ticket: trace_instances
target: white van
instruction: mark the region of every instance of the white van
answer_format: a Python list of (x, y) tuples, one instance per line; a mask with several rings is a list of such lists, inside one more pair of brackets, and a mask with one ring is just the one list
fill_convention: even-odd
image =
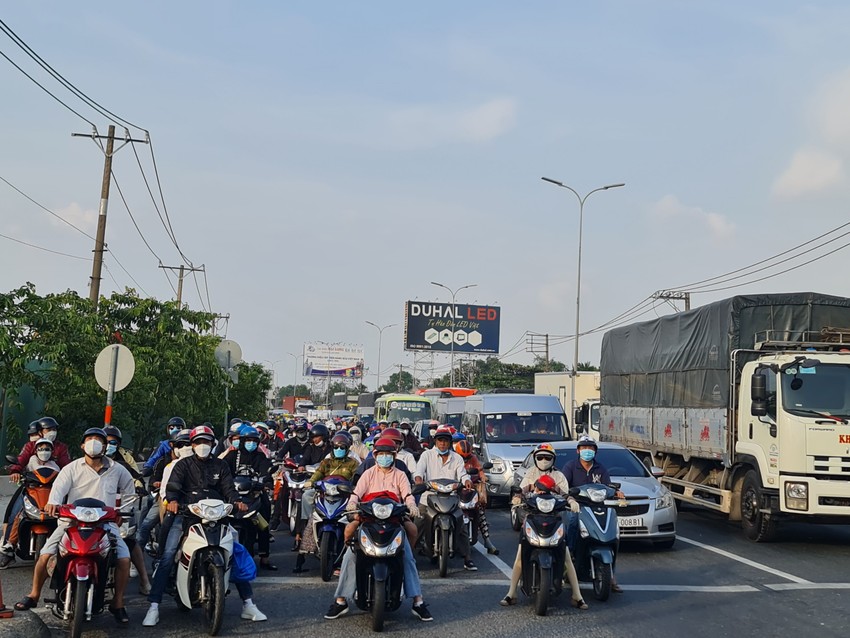
[(488, 492), (494, 496), (509, 496), (515, 469), (520, 466), (530, 451), (540, 443), (571, 440), (567, 420), (558, 397), (545, 395), (500, 393), (496, 394), (479, 394), (465, 397), (461, 431), (472, 440), (473, 448), (482, 463), (489, 462), (494, 465), (488, 472)]
[(456, 429), (461, 430), (461, 423), (466, 397), (442, 397), (435, 400), (434, 418), (441, 424), (447, 424), (455, 427)]

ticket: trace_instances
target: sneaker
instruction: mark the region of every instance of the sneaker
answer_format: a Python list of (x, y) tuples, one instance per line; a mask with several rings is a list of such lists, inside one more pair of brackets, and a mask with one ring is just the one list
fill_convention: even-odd
[(412, 613), (419, 618), (422, 622), (429, 622), (433, 620), (433, 617), (424, 602), (412, 606)]
[(129, 575), (130, 578), (134, 578), (138, 576), (138, 572), (137, 568), (133, 565), (131, 564), (130, 568)]
[(159, 612), (158, 607), (156, 608), (151, 607), (148, 611), (143, 620), (142, 625), (148, 627), (157, 625), (159, 621)]
[(267, 616), (260, 611), (256, 605), (252, 603), (249, 605), (243, 605), (241, 616), (242, 619), (246, 619), (254, 622), (267, 621)]
[(335, 599), (328, 611), (324, 616), (324, 618), (329, 619), (335, 619), (348, 613), (349, 609), (347, 602), (340, 605)]
[(478, 569), (475, 565), (471, 560), (465, 560), (463, 565), (465, 570), (472, 571), (477, 571)]
[(6, 553), (2, 553), (0, 556), (0, 569), (5, 569), (10, 566), (14, 564), (16, 561), (14, 554)]

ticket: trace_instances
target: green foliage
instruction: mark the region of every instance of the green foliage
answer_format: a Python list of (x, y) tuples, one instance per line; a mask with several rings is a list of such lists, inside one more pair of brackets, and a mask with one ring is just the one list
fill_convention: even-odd
[(398, 373), (394, 373), (389, 377), (388, 381), (383, 384), (381, 389), (387, 392), (392, 393), (396, 392), (403, 393), (413, 392), (418, 386), (419, 381), (414, 379), (413, 375), (405, 371)]
[[(278, 405), (280, 405), (284, 397), (293, 396), (293, 386), (292, 384), (285, 386), (278, 389)], [(299, 384), (295, 386), (295, 392), (294, 396), (303, 397), (310, 397), (310, 386), (303, 384)]]
[(266, 398), (272, 387), (272, 373), (260, 364), (242, 362), (235, 367), (238, 372), (238, 381), (233, 384), (229, 392), (230, 402), (230, 417), (237, 417), (252, 421), (265, 420), (268, 411)]
[[(547, 364), (541, 357), (537, 357), (531, 366), (503, 362), (496, 356), (462, 362), (455, 370), (455, 384), (466, 383), (482, 392), (486, 392), (498, 388), (528, 389), (533, 391), (535, 373), (547, 371)], [(550, 360), (548, 366), (548, 371), (566, 371), (568, 367), (561, 362)], [(434, 380), (434, 387), (450, 386), (450, 373)]]

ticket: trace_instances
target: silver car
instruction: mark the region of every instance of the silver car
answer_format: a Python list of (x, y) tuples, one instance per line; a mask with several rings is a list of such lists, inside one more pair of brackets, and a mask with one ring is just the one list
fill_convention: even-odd
[[(607, 502), (616, 507), (621, 540), (650, 540), (659, 548), (671, 548), (675, 542), (677, 511), (673, 496), (632, 452), (619, 444), (599, 442), (596, 460), (608, 470), (612, 481), (621, 485), (620, 489), (625, 495), (625, 503), (615, 500)], [(555, 467), (562, 470), (569, 461), (577, 458), (576, 441), (564, 441), (551, 443), (556, 453)], [(534, 462), (530, 453), (515, 472), (514, 487), (518, 489), (523, 477)], [(515, 518), (512, 512), (512, 523)]]

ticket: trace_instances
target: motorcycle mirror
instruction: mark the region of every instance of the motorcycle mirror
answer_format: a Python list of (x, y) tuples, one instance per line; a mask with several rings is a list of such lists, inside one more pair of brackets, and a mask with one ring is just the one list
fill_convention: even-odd
[(17, 463), (17, 459), (14, 455), (8, 454), (6, 455), (5, 456), (5, 460), (10, 463), (15, 464)]
[(471, 476), (476, 476), (479, 474), (479, 470), (476, 468), (471, 468), (468, 470), (468, 474)]
[(489, 470), (493, 468), (493, 463), (488, 461), (482, 465), (482, 469), (487, 470)]
[(427, 484), (423, 483), (413, 485), (411, 492), (414, 496), (422, 494), (428, 490)]
[(574, 497), (578, 496), (580, 492), (580, 488), (578, 487), (571, 487), (569, 490), (569, 495)]

